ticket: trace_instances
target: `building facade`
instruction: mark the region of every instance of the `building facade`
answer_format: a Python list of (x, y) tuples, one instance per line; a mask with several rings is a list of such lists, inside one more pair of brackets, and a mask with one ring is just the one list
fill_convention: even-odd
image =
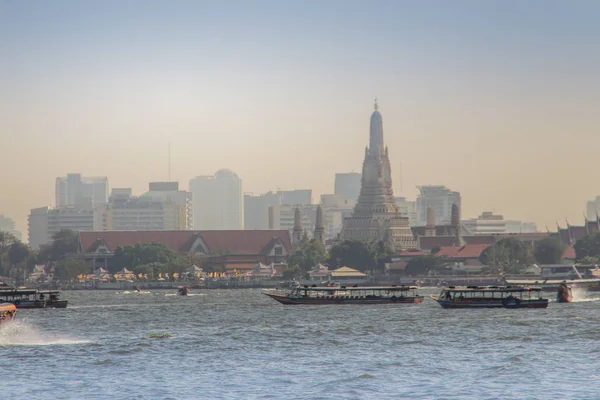
[(409, 223), (412, 227), (418, 225), (418, 212), (417, 208), (416, 201), (410, 201), (403, 197), (396, 197), (395, 200), (399, 208), (401, 215), (409, 218)]
[(281, 204), (281, 195), (273, 192), (270, 192), (256, 196), (252, 194), (244, 194), (244, 230), (264, 229), (268, 229), (269, 223), (269, 207)]
[(462, 225), (472, 234), (476, 235), (481, 234), (507, 234), (530, 233), (537, 232), (537, 227), (535, 223), (526, 222), (511, 220), (505, 220), (502, 215), (496, 215), (492, 212), (486, 211), (476, 218), (469, 219), (461, 221)]
[(16, 230), (16, 228), (15, 223), (13, 219), (2, 214), (0, 214), (0, 231), (7, 232), (11, 234), (17, 238), (18, 240), (22, 240), (22, 234), (21, 232)]
[(94, 204), (103, 204), (107, 202), (108, 198), (108, 181), (106, 177), (83, 177), (78, 173), (73, 173), (63, 177), (57, 177), (55, 185), (55, 206), (58, 208), (68, 206), (79, 206), (82, 202), (86, 203), (91, 199)]
[(42, 245), (52, 242), (54, 234), (62, 230), (67, 229), (75, 231), (90, 231), (94, 230), (94, 210), (90, 202), (88, 207), (70, 207), (72, 206), (53, 208), (45, 207), (32, 209), (28, 218), (29, 238), (29, 244), (32, 249), (37, 249)]
[(344, 199), (349, 200), (356, 202), (360, 194), (361, 184), (361, 173), (351, 172), (349, 173), (336, 173), (335, 176), (334, 189), (334, 193)]
[(227, 169), (223, 169), (216, 172), (214, 176), (199, 176), (190, 180), (189, 185), (193, 200), (193, 223), (194, 229), (215, 230), (230, 230), (243, 229), (242, 180), (233, 172)]
[(455, 204), (459, 207), (459, 212), (461, 209), (461, 197), (459, 192), (452, 191), (444, 186), (428, 186), (419, 186), (420, 193), (417, 198), (416, 203), (418, 215), (418, 220), (416, 225), (421, 226), (426, 225), (427, 209), (430, 205), (434, 211), (436, 223), (440, 225), (451, 224), (451, 219), (452, 205)]
[(281, 204), (286, 205), (308, 205), (312, 204), (312, 189), (299, 189), (297, 190), (281, 190), (276, 193), (281, 196)]
[(396, 250), (415, 248), (416, 243), (409, 225), (409, 218), (401, 215), (393, 194), (390, 162), (387, 147), (384, 146), (382, 117), (375, 102), (375, 108), (370, 119), (370, 136), (369, 145), (365, 150), (361, 181), (361, 188), (359, 197), (352, 216), (345, 219), (340, 236), (342, 240), (351, 239), (365, 241), (385, 241)]
[(191, 228), (192, 222), (192, 198), (189, 192), (178, 190), (178, 182), (152, 182), (149, 186), (149, 191), (139, 196), (132, 196), (132, 190), (127, 188), (123, 189), (119, 188), (113, 189), (108, 203), (95, 205), (94, 230), (101, 231), (128, 231), (149, 230), (153, 231), (172, 230), (186, 230)]

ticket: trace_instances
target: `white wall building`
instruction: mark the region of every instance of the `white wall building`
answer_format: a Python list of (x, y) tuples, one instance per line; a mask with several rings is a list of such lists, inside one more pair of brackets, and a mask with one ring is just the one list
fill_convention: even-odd
[(113, 189), (108, 204), (100, 204), (95, 206), (94, 229), (101, 231), (111, 230), (118, 231), (171, 230), (183, 230), (190, 229), (192, 222), (192, 214), (191, 193), (178, 190), (178, 182), (152, 182), (149, 186), (149, 191), (139, 196), (132, 196), (132, 189)]
[(18, 240), (22, 240), (22, 234), (21, 232), (16, 230), (15, 223), (13, 219), (2, 214), (0, 214), (0, 231), (8, 232), (9, 233), (16, 237)]
[(65, 207), (53, 208), (44, 207), (31, 210), (28, 220), (29, 232), (29, 244), (34, 250), (43, 244), (50, 243), (53, 239), (54, 234), (64, 229), (76, 231), (90, 231), (94, 230), (94, 210), (89, 203), (89, 207), (79, 208), (69, 206)]
[(586, 216), (589, 221), (595, 221), (598, 215), (599, 217), (600, 213), (600, 196), (595, 196), (597, 197), (593, 200), (588, 201), (586, 205)]
[(408, 217), (410, 226), (418, 226), (418, 214), (417, 205), (416, 201), (410, 201), (403, 197), (395, 197), (395, 201), (398, 206), (400, 210), (400, 214), (405, 217)]
[(242, 180), (233, 172), (227, 169), (223, 169), (216, 172), (214, 176), (199, 176), (190, 180), (189, 185), (193, 200), (193, 228), (200, 230), (232, 230), (243, 229)]
[(82, 177), (81, 174), (69, 174), (65, 177), (57, 177), (55, 185), (55, 206), (59, 208), (66, 206), (79, 206), (82, 202), (86, 203), (91, 199), (94, 204), (102, 204), (107, 202), (108, 198), (108, 181), (106, 177)]
[(416, 199), (417, 206), (418, 218), (417, 225), (422, 226), (426, 225), (427, 213), (428, 206), (431, 206), (435, 214), (435, 221), (436, 225), (447, 225), (451, 224), (451, 217), (452, 205), (456, 203), (459, 209), (459, 215), (461, 215), (461, 197), (459, 192), (455, 192), (450, 190), (444, 186), (419, 186), (420, 193)]
[(497, 234), (520, 233), (532, 233), (537, 232), (537, 226), (533, 223), (511, 220), (505, 220), (502, 215), (496, 215), (492, 212), (486, 211), (476, 218), (473, 218), (461, 221), (462, 226), (468, 230), (471, 234)]

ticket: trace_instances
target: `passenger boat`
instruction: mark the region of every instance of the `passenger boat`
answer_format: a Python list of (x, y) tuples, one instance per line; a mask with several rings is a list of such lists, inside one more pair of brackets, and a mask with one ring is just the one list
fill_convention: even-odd
[(0, 326), (4, 325), (6, 323), (11, 321), (15, 318), (17, 309), (15, 305), (10, 303), (0, 303)]
[(600, 268), (596, 265), (584, 265), (576, 264), (574, 265), (558, 265), (542, 266), (539, 278), (529, 279), (518, 279), (504, 278), (504, 284), (512, 286), (516, 285), (525, 286), (534, 286), (539, 287), (544, 291), (556, 292), (564, 281), (569, 286), (573, 288), (579, 288), (591, 291), (596, 291), (600, 290)]
[(429, 296), (444, 308), (548, 308), (548, 300), (541, 297), (541, 288), (519, 287), (514, 287), (508, 286), (504, 287), (490, 286), (474, 286), (458, 287), (451, 286), (443, 288), (439, 296)]
[(46, 303), (43, 297), (40, 299), (37, 289), (4, 289), (0, 291), (0, 302), (12, 303), (20, 309), (44, 308), (46, 307)]
[(50, 308), (66, 308), (69, 300), (64, 300), (60, 299), (60, 290), (39, 290), (38, 293), (40, 298), (45, 301), (45, 307)]
[(302, 304), (309, 305), (344, 304), (419, 304), (423, 303), (424, 297), (416, 294), (417, 286), (359, 287), (331, 286), (327, 287), (319, 286), (308, 286), (298, 286), (286, 294), (274, 292), (262, 292), (267, 296), (283, 304), (290, 305)]

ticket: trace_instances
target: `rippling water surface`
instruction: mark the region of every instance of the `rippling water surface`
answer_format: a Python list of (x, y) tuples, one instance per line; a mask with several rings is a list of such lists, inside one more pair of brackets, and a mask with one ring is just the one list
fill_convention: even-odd
[[(105, 291), (75, 291), (62, 293), (70, 301), (68, 309), (19, 310), (16, 323), (0, 328), (0, 369), (4, 375), (3, 399), (101, 399), (391, 399), (599, 399), (597, 384), (600, 373), (600, 301), (590, 298), (569, 304), (551, 303), (547, 310), (444, 310), (428, 298), (423, 305), (283, 306), (265, 296), (258, 290), (192, 290), (192, 296), (182, 297), (163, 290), (142, 294), (121, 294)], [(151, 334), (166, 334), (171, 337), (151, 338)], [(438, 291), (423, 289), (421, 293), (430, 294)]]

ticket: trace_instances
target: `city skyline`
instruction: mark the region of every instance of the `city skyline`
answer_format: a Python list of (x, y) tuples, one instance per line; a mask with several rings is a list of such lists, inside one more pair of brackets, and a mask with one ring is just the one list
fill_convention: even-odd
[[(3, 139), (1, 186), (0, 212), (14, 219), (20, 232), (26, 232), (26, 219), (30, 209), (53, 203), (55, 179), (71, 171), (88, 176), (108, 176), (111, 187), (131, 187), (141, 193), (149, 182), (169, 179), (168, 146), (171, 142), (171, 180), (181, 182), (228, 167), (244, 179), (244, 192), (264, 193), (279, 189), (312, 188), (315, 197), (332, 192), (335, 172), (360, 171), (372, 101), (378, 96), (391, 156), (392, 181), (395, 195), (415, 199), (418, 185), (442, 185), (461, 193), (463, 218), (475, 217), (487, 209), (514, 219), (536, 222), (540, 227), (580, 223), (586, 203), (600, 192), (588, 160), (595, 159), (595, 112), (600, 84), (595, 72), (600, 62), (593, 40), (598, 30), (593, 19), (600, 6), (590, 2), (577, 7), (550, 0), (542, 10), (532, 4), (463, 2), (458, 6), (433, 1), (434, 6), (379, 1), (376, 6), (358, 2), (309, 2), (299, 5), (265, 2), (269, 7), (209, 5), (205, 3), (179, 2), (174, 6), (152, 2), (85, 4), (59, 1), (28, 6), (16, 2), (0, 4), (0, 50), (10, 62), (0, 64), (0, 117)], [(171, 21), (178, 21), (177, 29), (166, 29)], [(311, 30), (306, 31), (306, 19), (311, 19)]]

